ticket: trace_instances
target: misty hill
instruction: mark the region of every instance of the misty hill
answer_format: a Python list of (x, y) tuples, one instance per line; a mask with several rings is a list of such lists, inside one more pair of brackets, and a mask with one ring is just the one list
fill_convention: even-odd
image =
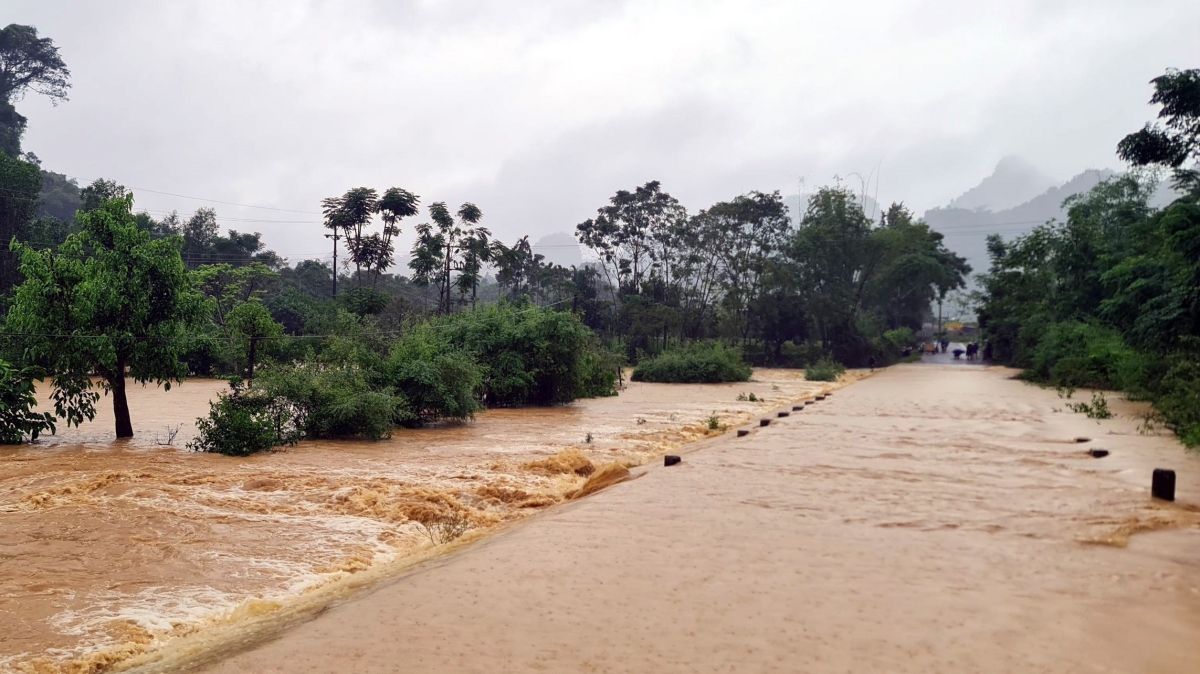
[(984, 179), (981, 183), (950, 202), (948, 208), (971, 210), (983, 209), (996, 212), (1017, 207), (1037, 197), (1057, 185), (1056, 181), (1042, 173), (1034, 167), (1018, 157), (1008, 156), (1000, 160), (992, 174)]
[(1091, 169), (1084, 171), (1062, 185), (1052, 185), (1017, 205), (996, 210), (979, 207), (963, 208), (962, 203), (977, 203), (986, 195), (1016, 195), (1029, 188), (1038, 173), (1014, 169), (1024, 163), (1007, 157), (997, 167), (996, 171), (979, 185), (944, 207), (927, 210), (923, 218), (932, 228), (945, 234), (948, 247), (969, 260), (974, 274), (986, 272), (990, 263), (985, 245), (988, 234), (1000, 234), (1007, 239), (1027, 233), (1037, 226), (1054, 219), (1064, 220), (1067, 215), (1061, 204), (1069, 197), (1089, 191), (1102, 181), (1117, 175), (1110, 169)]
[(573, 235), (562, 232), (557, 232), (541, 238), (531, 245), (534, 254), (542, 255), (546, 263), (556, 264), (565, 267), (581, 266), (583, 261), (581, 250), (577, 241)]

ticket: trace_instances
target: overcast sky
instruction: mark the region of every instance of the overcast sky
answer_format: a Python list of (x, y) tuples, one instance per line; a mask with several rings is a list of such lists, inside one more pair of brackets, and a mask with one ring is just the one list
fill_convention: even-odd
[[(320, 199), (356, 186), (405, 187), (431, 201), (475, 202), (495, 234), (506, 240), (572, 230), (617, 190), (655, 179), (693, 210), (753, 189), (794, 193), (802, 176), (809, 188), (854, 174), (877, 173), (879, 201), (906, 201), (918, 211), (945, 203), (982, 180), (1002, 156), (1016, 154), (1061, 181), (1088, 167), (1121, 167), (1113, 155), (1116, 142), (1151, 118), (1149, 80), (1170, 67), (1200, 67), (1200, 2), (1193, 0), (1002, 0), (681, 1), (547, 0), (542, 2), (449, 0), (334, 2), (4, 0), (4, 21), (31, 24), (56, 42), (74, 77), (69, 101), (56, 107), (31, 94), (17, 106), (30, 120), (24, 144), (48, 168), (87, 180), (103, 175), (135, 188), (138, 207), (187, 214), (207, 202), (143, 192), (147, 189), (239, 203), (316, 213)], [(268, 245), (294, 260), (322, 255), (328, 248), (317, 216), (213, 204), (229, 228), (263, 232)]]

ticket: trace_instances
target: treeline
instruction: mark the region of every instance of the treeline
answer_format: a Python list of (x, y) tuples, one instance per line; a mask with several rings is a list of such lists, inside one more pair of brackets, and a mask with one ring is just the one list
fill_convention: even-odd
[(601, 262), (572, 279), (586, 324), (621, 346), (631, 361), (696, 341), (716, 339), (740, 346), (748, 360), (756, 364), (804, 367), (829, 356), (850, 367), (894, 361), (930, 315), (930, 302), (963, 285), (971, 268), (943, 244), (943, 236), (916, 219), (903, 204), (894, 204), (875, 221), (866, 215), (857, 196), (844, 187), (824, 187), (811, 196), (796, 226), (779, 193), (753, 192), (690, 214), (655, 181), (631, 191), (620, 191), (592, 218), (578, 225), (577, 237)]
[[(416, 316), (389, 330), (371, 313), (357, 313), (328, 299), (320, 333), (287, 334), (263, 300), (264, 288), (281, 277), (264, 262), (205, 264), (190, 270), (185, 262), (187, 237), (158, 232), (132, 213), (132, 194), (105, 199), (98, 208), (78, 212), (74, 232), (50, 249), (14, 240), (11, 246), (20, 263), (21, 283), (15, 287), (3, 334), (4, 354), (24, 369), (10, 373), (9, 386), (25, 386), (30, 379), (50, 375), (57, 417), (75, 425), (95, 416), (96, 386), (112, 396), (118, 438), (132, 436), (133, 427), (125, 391), (126, 379), (168, 386), (190, 375), (203, 374), (222, 358), (232, 359), (237, 374), (233, 391), (216, 402), (195, 448), (237, 454), (314, 437), (346, 436), (383, 437), (397, 427), (448, 419), (465, 419), (484, 406), (556, 405), (581, 397), (613, 394), (617, 364), (572, 312), (507, 302), (426, 321)], [(22, 420), (24, 433), (32, 437), (53, 427), (51, 419), (34, 417)]]
[(1184, 196), (1160, 211), (1147, 206), (1158, 176), (1144, 171), (1108, 180), (1087, 194), (1069, 199), (1067, 222), (1052, 222), (1008, 243), (993, 235), (989, 240), (991, 270), (983, 279), (984, 294), (978, 315), (997, 361), (1025, 368), (1025, 377), (1069, 390), (1081, 387), (1122, 390), (1132, 399), (1151, 400), (1161, 416), (1190, 445), (1200, 445), (1200, 175), (1195, 168), (1200, 157), (1200, 70), (1170, 71), (1155, 80), (1152, 102), (1160, 105), (1162, 126), (1152, 125), (1123, 139), (1117, 153), (1135, 166), (1171, 170), (1175, 188)]

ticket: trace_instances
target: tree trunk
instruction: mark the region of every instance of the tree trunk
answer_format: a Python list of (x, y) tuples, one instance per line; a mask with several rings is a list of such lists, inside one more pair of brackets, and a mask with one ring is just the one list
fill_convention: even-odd
[(252, 338), (249, 345), (248, 360), (248, 367), (247, 380), (252, 380), (254, 376), (255, 361), (256, 351), (257, 339)]
[(125, 362), (118, 360), (115, 376), (110, 377), (109, 381), (113, 398), (113, 407), (114, 411), (116, 436), (120, 438), (128, 438), (134, 436), (126, 393)]

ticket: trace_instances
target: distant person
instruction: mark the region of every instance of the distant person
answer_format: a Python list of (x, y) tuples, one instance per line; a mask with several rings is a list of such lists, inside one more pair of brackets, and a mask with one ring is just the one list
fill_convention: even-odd
[(983, 359), (989, 361), (993, 360), (993, 348), (991, 342), (987, 341), (984, 345), (983, 354)]
[(956, 360), (960, 359), (964, 352), (964, 350), (959, 348), (953, 349), (953, 356)]
[(868, 362), (869, 367), (872, 372), (875, 368), (876, 364), (876, 360), (874, 356), (873, 355), (869, 357)]
[(947, 338), (942, 338), (940, 342), (941, 352), (946, 353), (949, 346), (949, 342)]

